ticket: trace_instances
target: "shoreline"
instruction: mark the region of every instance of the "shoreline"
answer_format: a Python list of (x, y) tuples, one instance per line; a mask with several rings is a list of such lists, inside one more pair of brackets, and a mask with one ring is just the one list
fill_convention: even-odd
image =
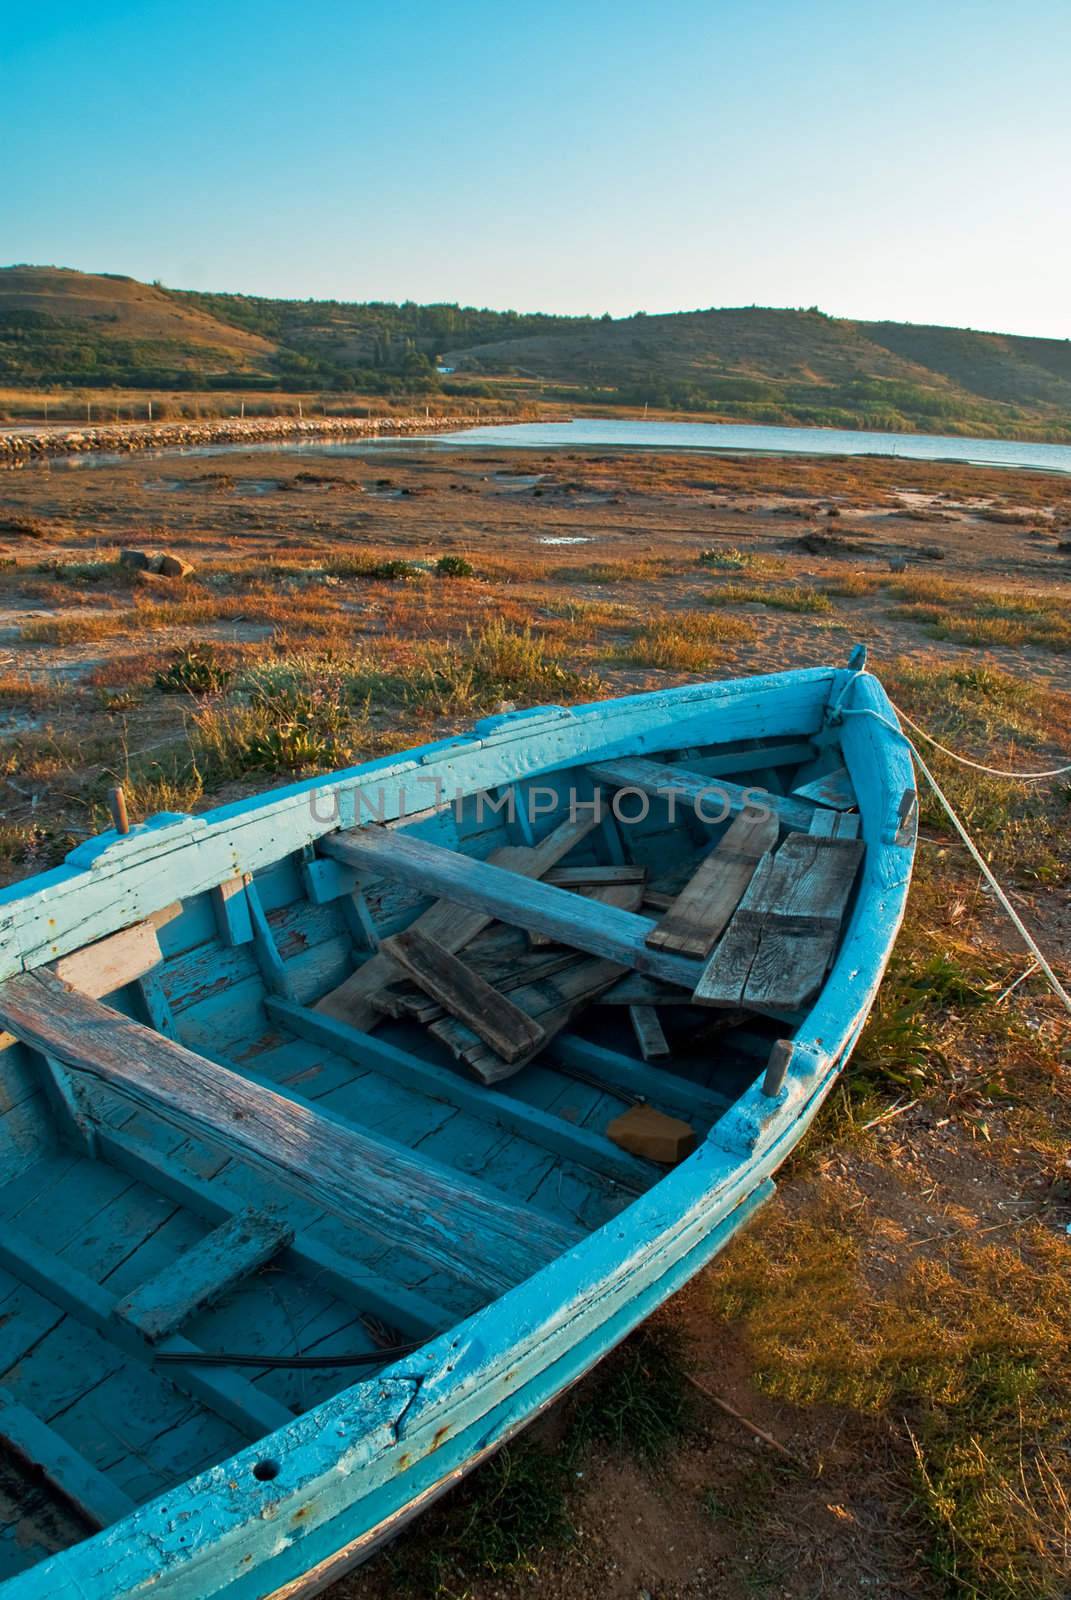
[(0, 469), (50, 457), (94, 453), (135, 453), (140, 451), (204, 445), (255, 443), (277, 439), (302, 439), (422, 435), (481, 425), (508, 425), (523, 419), (515, 414), (479, 416), (446, 413), (433, 416), (314, 418), (277, 417), (152, 423), (129, 423), (27, 432), (23, 427), (0, 430)]

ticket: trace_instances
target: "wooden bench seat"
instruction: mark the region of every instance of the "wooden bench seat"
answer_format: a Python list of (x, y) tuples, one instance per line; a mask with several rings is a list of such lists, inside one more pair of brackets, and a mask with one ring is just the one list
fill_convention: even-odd
[(216, 1064), (90, 998), (71, 991), (51, 974), (38, 971), (18, 975), (0, 986), (0, 1025), (34, 1048), (122, 1093), (135, 1103), (257, 1165), (287, 1187), (360, 1226), (389, 1245), (410, 1251), (456, 1278), (494, 1295), (522, 1280), (575, 1243), (579, 1235), (531, 1208), (508, 1201), (500, 1192), (382, 1138), (376, 1137)]

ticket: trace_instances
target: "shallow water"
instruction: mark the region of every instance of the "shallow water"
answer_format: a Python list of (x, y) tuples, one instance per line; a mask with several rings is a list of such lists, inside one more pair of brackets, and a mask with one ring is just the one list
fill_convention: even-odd
[(544, 422), (478, 427), (453, 433), (370, 439), (279, 440), (172, 448), (128, 454), (89, 453), (56, 458), (41, 464), (54, 468), (88, 468), (135, 460), (273, 453), (300, 456), (338, 457), (426, 450), (432, 452), (480, 447), (554, 450), (598, 448), (847, 456), (868, 455), (1071, 473), (1071, 445), (1006, 440), (814, 428), (587, 418), (564, 423)]

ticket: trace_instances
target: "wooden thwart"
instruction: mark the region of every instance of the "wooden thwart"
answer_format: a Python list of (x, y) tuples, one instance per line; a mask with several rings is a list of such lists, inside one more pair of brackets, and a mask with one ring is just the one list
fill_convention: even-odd
[(517, 1005), (489, 984), (470, 966), (418, 930), (411, 929), (384, 942), (382, 949), (423, 989), (450, 1013), (471, 1028), (507, 1064), (529, 1057), (545, 1043), (546, 1036), (538, 1024)]
[(861, 841), (791, 833), (776, 854), (766, 856), (755, 873), (726, 932), (695, 989), (697, 1003), (792, 1010), (806, 1006), (819, 991), (835, 949), (840, 926), (864, 847)]
[(777, 817), (771, 812), (755, 816), (746, 811), (737, 817), (717, 845), (708, 853), (691, 879), (647, 937), (648, 945), (671, 949), (700, 958), (707, 956), (735, 910), (760, 860), (777, 842), (779, 827)]
[(651, 925), (645, 917), (613, 906), (598, 904), (579, 894), (505, 870), (492, 862), (482, 862), (428, 842), (371, 826), (327, 836), (321, 844), (331, 855), (361, 869), (400, 880), (492, 918), (539, 933), (603, 959), (650, 973), (685, 987), (693, 987), (700, 973), (699, 963), (667, 951), (647, 948), (645, 941)]
[[(401, 977), (400, 969), (379, 950), (338, 987), (317, 1001), (315, 1009), (365, 1032), (375, 1027), (380, 1014), (372, 998), (383, 988)], [(503, 846), (488, 858), (493, 865), (519, 875), (538, 878), (551, 869), (597, 826), (595, 816), (590, 814), (565, 821), (536, 846)], [(439, 900), (418, 917), (411, 927), (456, 954), (494, 920), (493, 914), (476, 907), (463, 908), (448, 900)], [(322, 843), (326, 850), (329, 839)]]
[(807, 802), (769, 793), (758, 785), (744, 787), (722, 777), (693, 772), (684, 767), (659, 763), (644, 759), (629, 759), (591, 765), (587, 770), (597, 783), (613, 789), (633, 789), (651, 797), (674, 795), (677, 812), (692, 808), (700, 820), (715, 823), (746, 810), (753, 816), (757, 810), (773, 809), (783, 827), (806, 830), (814, 807)]
[(395, 1143), (345, 1125), (297, 1099), (250, 1082), (91, 999), (73, 993), (49, 974), (31, 972), (12, 978), (0, 988), (0, 1024), (30, 1045), (123, 1093), (135, 1103), (196, 1134), (204, 1135), (334, 1214), (360, 1224), (369, 1234), (396, 1248), (407, 1251), (493, 1296), (526, 1277), (577, 1241), (577, 1232)]

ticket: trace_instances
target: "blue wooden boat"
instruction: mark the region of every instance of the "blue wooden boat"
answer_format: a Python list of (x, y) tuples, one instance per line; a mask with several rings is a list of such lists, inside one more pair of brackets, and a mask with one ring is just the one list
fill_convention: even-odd
[(466, 735), (196, 816), (162, 816), (78, 846), (62, 866), (0, 895), (0, 1501), (2, 1594), (14, 1597), (263, 1597), (314, 1593), (359, 1561), (557, 1397), (726, 1244), (772, 1192), (772, 1178), (827, 1096), (867, 1017), (902, 915), (915, 844), (913, 767), (886, 696), (857, 653), (847, 669), (811, 669), (487, 718)]

